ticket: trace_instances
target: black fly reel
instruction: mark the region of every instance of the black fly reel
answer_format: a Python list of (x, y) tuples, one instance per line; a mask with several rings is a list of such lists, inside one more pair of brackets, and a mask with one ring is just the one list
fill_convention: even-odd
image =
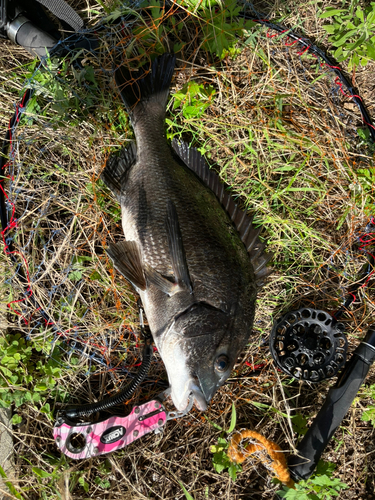
[(347, 344), (347, 339), (344, 333), (344, 325), (338, 322), (327, 313), (323, 311), (310, 308), (302, 308), (295, 311), (289, 312), (275, 323), (270, 336), (270, 351), (277, 366), (288, 375), (297, 379), (316, 383), (336, 375), (346, 362)]

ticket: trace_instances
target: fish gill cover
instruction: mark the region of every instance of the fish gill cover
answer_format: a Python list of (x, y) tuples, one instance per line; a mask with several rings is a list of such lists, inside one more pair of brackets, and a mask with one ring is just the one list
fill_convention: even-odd
[[(289, 31), (272, 29), (269, 19), (319, 42), (326, 42), (313, 5), (305, 6), (306, 13), (272, 11), (257, 24), (248, 18), (258, 17), (252, 4), (182, 1), (168, 5), (155, 1), (139, 3), (75, 3), (89, 26), (81, 37), (92, 36), (98, 43), (94, 51), (80, 50), (61, 59), (52, 57), (42, 65), (3, 41), (4, 50), (14, 54), (13, 59), (3, 56), (2, 96), (8, 113), (28, 88), (33, 91), (26, 107), (18, 106), (19, 118), (12, 126), (9, 159), (0, 188), (5, 191), (9, 226), (3, 231), (0, 278), (2, 338), (0, 405), (15, 405), (20, 437), (26, 428), (33, 437), (29, 445), (18, 437), (15, 446), (17, 465), (31, 473), (28, 461), (32, 460), (34, 471), (48, 494), (55, 495), (67, 466), (50, 441), (52, 414), (64, 402), (84, 403), (112, 394), (130, 381), (139, 360), (137, 298), (131, 286), (114, 270), (104, 249), (122, 237), (120, 206), (99, 178), (110, 154), (128, 146), (135, 136), (114, 84), (113, 74), (125, 54), (129, 67), (136, 68), (165, 52), (176, 52), (177, 60), (167, 112), (166, 131), (168, 140), (181, 139), (198, 149), (229, 186), (242, 207), (255, 213), (255, 222), (264, 227), (261, 234), (274, 254), (272, 277), (259, 293), (251, 343), (242, 352), (228, 385), (220, 389), (207, 412), (208, 419), (223, 424), (234, 400), (240, 425), (253, 427), (288, 450), (296, 438), (286, 416), (310, 415), (320, 407), (329, 385), (305, 388), (298, 400), (299, 389), (274, 370), (266, 344), (275, 316), (303, 305), (331, 311), (339, 308), (365, 261), (373, 228), (366, 230), (374, 212), (372, 148), (368, 141), (371, 125), (353, 100), (353, 94), (341, 81), (334, 66), (309, 48), (308, 38), (288, 37)], [(180, 494), (174, 483), (176, 472), (197, 498), (215, 498), (224, 493), (233, 498), (269, 498), (274, 487), (254, 464), (233, 484), (228, 476), (213, 476), (207, 440), (212, 438), (212, 426), (194, 410), (188, 417), (171, 425), (162, 438), (149, 437), (133, 445), (129, 454), (95, 460), (99, 481), (89, 478), (82, 463), (73, 474), (70, 485), (72, 498), (82, 498), (88, 488), (104, 499), (114, 490), (119, 498), (174, 497)], [(344, 321), (353, 347), (371, 321), (373, 294), (370, 281), (359, 291), (358, 299)], [(148, 378), (128, 405), (149, 398), (165, 387), (167, 378), (157, 351)], [(360, 100), (372, 106), (370, 71), (358, 68), (354, 81), (361, 90)], [(365, 434), (347, 424), (353, 456)], [(353, 491), (366, 492), (365, 481), (352, 484)], [(348, 469), (340, 468), (346, 482), (353, 481)], [(375, 474), (370, 466), (367, 484), (373, 484)], [(1, 122), (5, 131), (9, 114), (2, 113)], [(34, 498), (39, 498), (40, 486), (32, 484)], [(340, 462), (338, 445), (332, 456)], [(69, 48), (69, 35), (60, 44)], [(59, 470), (59, 479), (52, 476), (52, 470)], [(18, 481), (23, 488), (28, 478)]]

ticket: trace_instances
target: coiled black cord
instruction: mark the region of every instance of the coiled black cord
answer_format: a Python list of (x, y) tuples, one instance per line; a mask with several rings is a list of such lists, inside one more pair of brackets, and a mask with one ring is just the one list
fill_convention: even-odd
[(153, 348), (149, 339), (148, 339), (144, 348), (142, 363), (137, 374), (130, 384), (122, 390), (113, 396), (107, 397), (98, 402), (84, 405), (79, 405), (68, 408), (62, 412), (67, 419), (75, 419), (89, 416), (97, 412), (99, 412), (120, 404), (128, 400), (133, 394), (137, 388), (147, 375), (150, 367), (153, 353)]

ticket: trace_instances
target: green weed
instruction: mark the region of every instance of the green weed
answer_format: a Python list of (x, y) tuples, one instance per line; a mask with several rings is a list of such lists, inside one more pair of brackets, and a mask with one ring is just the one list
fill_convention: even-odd
[(360, 392), (359, 397), (363, 397), (370, 398), (373, 400), (373, 404), (368, 405), (364, 411), (363, 412), (361, 418), (362, 421), (369, 422), (371, 423), (371, 425), (375, 426), (375, 384), (368, 387), (363, 387)]
[(193, 81), (185, 84), (183, 88), (172, 95), (174, 99), (173, 105), (173, 109), (181, 108), (182, 110), (183, 117), (187, 119), (192, 118), (200, 118), (208, 107), (209, 107), (216, 92), (214, 88), (211, 85), (207, 86)]
[(192, 496), (187, 490), (184, 485), (180, 482), (179, 483), (182, 489), (187, 500), (194, 500), (194, 498)]
[(234, 430), (236, 425), (236, 421), (237, 417), (234, 402), (232, 405), (231, 421), (228, 430), (224, 430), (222, 427), (206, 418), (209, 423), (218, 430), (222, 431), (218, 439), (218, 444), (210, 446), (210, 452), (213, 453), (213, 466), (217, 473), (222, 473), (226, 469), (228, 469), (228, 473), (232, 480), (235, 481), (237, 477), (237, 473), (242, 471), (241, 465), (233, 463), (229, 458), (226, 451), (229, 447), (229, 443), (224, 436), (231, 434)]
[[(61, 360), (61, 352), (58, 345), (52, 346), (38, 340), (26, 340), (19, 334), (8, 334), (0, 338), (0, 406), (6, 408), (14, 404), (16, 408), (25, 403), (34, 404), (42, 402), (47, 397), (51, 395), (60, 393), (60, 389), (56, 386), (58, 378), (62, 375)], [(48, 356), (45, 360), (42, 356), (43, 353)]]
[[(38, 483), (39, 486), (38, 491), (42, 500), (61, 499), (61, 483), (66, 477), (68, 480), (69, 488), (69, 493), (72, 493), (78, 489), (82, 489), (83, 493), (86, 494), (90, 492), (90, 485), (88, 481), (88, 477), (89, 475), (86, 470), (75, 470), (71, 468), (65, 456), (61, 456), (60, 458), (53, 457), (52, 455), (44, 455), (44, 468), (33, 466), (31, 467), (34, 481)], [(95, 479), (95, 484), (98, 484), (97, 480), (101, 480), (101, 476), (97, 476)]]
[(233, 56), (236, 55), (235, 46), (237, 42), (237, 37), (244, 34), (244, 31), (252, 28), (256, 24), (251, 21), (247, 21), (243, 18), (236, 18), (243, 8), (238, 4), (236, 0), (226, 0), (222, 1), (212, 0), (207, 0), (203, 2), (196, 0), (188, 0), (188, 4), (193, 11), (200, 14), (201, 18), (201, 30), (203, 37), (203, 48), (213, 55), (217, 55), (221, 60), (229, 54)]
[[(135, 28), (133, 32), (137, 40), (139, 54), (143, 55), (152, 47), (154, 53), (161, 53), (165, 51), (163, 40), (166, 34), (174, 40), (173, 50), (176, 54), (188, 46), (191, 40), (184, 38), (182, 31), (187, 27), (193, 32), (198, 30), (202, 48), (212, 55), (222, 59), (228, 55), (235, 57), (241, 50), (236, 47), (238, 40), (241, 36), (254, 26), (254, 22), (237, 17), (243, 8), (234, 0), (226, 0), (222, 1), (210, 0), (201, 1), (193, 0), (177, 2), (191, 14), (182, 22), (178, 15), (172, 16), (165, 16), (165, 11), (163, 3), (157, 0), (145, 0), (140, 6), (146, 8), (152, 20), (152, 28), (140, 17), (140, 26)], [(117, 19), (126, 11), (126, 7), (115, 10), (107, 19), (113, 20)], [(129, 50), (133, 47), (129, 46)]]
[(348, 486), (337, 478), (333, 478), (332, 474), (336, 466), (329, 462), (319, 461), (315, 474), (311, 476), (308, 480), (302, 480), (295, 484), (294, 488), (289, 488), (284, 485), (282, 489), (277, 492), (280, 497), (289, 500), (332, 500), (333, 497), (338, 497), (343, 489), (349, 488)]
[(370, 60), (375, 61), (375, 1), (364, 7), (361, 6), (359, 0), (352, 0), (348, 6), (343, 4), (343, 8), (338, 9), (333, 7), (327, 8), (319, 17), (324, 19), (331, 17), (334, 23), (322, 27), (330, 34), (329, 40), (336, 49), (333, 56), (339, 61), (348, 60), (348, 65), (349, 69), (359, 65), (366, 66)]

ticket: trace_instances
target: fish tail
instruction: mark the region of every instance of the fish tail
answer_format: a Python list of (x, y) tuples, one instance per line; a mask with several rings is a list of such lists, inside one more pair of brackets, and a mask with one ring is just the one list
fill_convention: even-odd
[(173, 74), (176, 58), (174, 54), (165, 53), (155, 59), (148, 69), (142, 68), (137, 71), (131, 71), (124, 66), (120, 66), (115, 73), (115, 80), (128, 113), (133, 123), (137, 114), (144, 111), (151, 103), (158, 104), (164, 115), (167, 104), (169, 89)]

